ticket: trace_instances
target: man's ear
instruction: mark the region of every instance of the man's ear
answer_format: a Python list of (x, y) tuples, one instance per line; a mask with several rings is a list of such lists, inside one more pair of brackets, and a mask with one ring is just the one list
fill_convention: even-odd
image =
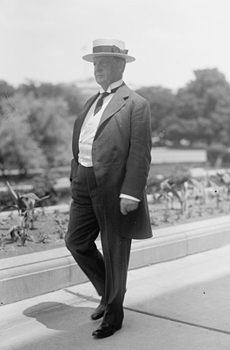
[(120, 71), (123, 73), (125, 69), (126, 65), (126, 64), (125, 60), (121, 59), (123, 60), (120, 60), (119, 65)]

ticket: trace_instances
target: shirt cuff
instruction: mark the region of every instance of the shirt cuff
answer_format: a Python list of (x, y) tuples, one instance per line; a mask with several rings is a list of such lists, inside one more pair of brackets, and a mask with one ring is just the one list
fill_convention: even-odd
[(140, 201), (138, 198), (130, 196), (131, 195), (121, 194), (120, 193), (120, 198), (124, 198), (133, 200), (137, 202), (141, 202)]

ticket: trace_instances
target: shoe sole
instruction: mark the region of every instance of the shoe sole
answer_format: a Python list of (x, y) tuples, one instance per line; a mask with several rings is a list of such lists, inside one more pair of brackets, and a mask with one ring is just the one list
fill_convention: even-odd
[(94, 338), (98, 339), (102, 339), (112, 336), (114, 333), (122, 328), (121, 326), (117, 326), (112, 333), (102, 334), (104, 333), (100, 334), (101, 333), (95, 334), (91, 334), (95, 337)]

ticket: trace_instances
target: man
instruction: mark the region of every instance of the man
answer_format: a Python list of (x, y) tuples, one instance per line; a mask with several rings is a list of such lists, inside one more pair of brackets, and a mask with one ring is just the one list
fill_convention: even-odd
[[(74, 125), (72, 144), (74, 158), (71, 164), (71, 185), (72, 199), (68, 231), (66, 237), (66, 245), (76, 261), (92, 283), (101, 297), (101, 302), (91, 316), (94, 321), (102, 317), (102, 324), (92, 333), (95, 338), (103, 338), (113, 335), (115, 331), (121, 328), (124, 315), (123, 304), (126, 287), (127, 273), (132, 239), (139, 239), (150, 238), (152, 234), (146, 197), (145, 190), (149, 169), (151, 146), (150, 113), (148, 102), (126, 86), (122, 79), (126, 64), (135, 60), (125, 48), (125, 42), (118, 40), (102, 39), (93, 41), (93, 53), (83, 56), (85, 61), (93, 62), (95, 79), (101, 87), (100, 92), (88, 100), (82, 112), (77, 118)], [(97, 250), (95, 241), (100, 232), (103, 255)]]

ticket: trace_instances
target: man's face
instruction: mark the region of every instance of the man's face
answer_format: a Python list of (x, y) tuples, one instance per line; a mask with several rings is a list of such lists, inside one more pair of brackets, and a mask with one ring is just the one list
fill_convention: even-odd
[(109, 56), (98, 56), (100, 57), (95, 57), (93, 61), (94, 67), (94, 73), (96, 81), (100, 86), (102, 86), (105, 91), (106, 91), (109, 85), (116, 81), (117, 81), (122, 78), (122, 73), (119, 61), (116, 61), (113, 57)]

